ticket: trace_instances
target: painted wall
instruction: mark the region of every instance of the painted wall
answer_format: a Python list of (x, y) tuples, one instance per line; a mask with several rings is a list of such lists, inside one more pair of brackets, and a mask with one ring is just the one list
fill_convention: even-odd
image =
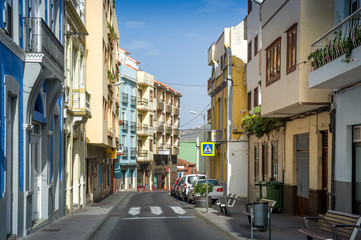
[[(262, 51), (262, 100), (262, 116), (270, 116), (275, 112), (289, 108), (293, 108), (301, 102), (305, 104), (309, 103), (313, 104), (318, 103), (328, 103), (328, 90), (312, 89), (308, 89), (308, 75), (311, 67), (306, 64), (308, 55), (310, 52), (310, 46), (313, 41), (318, 38), (321, 32), (326, 32), (330, 27), (330, 23), (327, 19), (332, 19), (333, 5), (326, 1), (294, 0), (296, 1), (289, 1), (283, 6), (286, 1), (264, 1), (261, 8), (262, 20), (262, 45), (264, 48)], [(281, 66), (280, 79), (266, 86), (266, 50), (278, 37), (281, 37)], [(286, 31), (297, 22), (297, 37), (296, 70), (287, 74), (286, 71), (287, 35)], [(282, 92), (282, 94), (273, 94), (276, 92)], [(276, 117), (283, 117), (281, 115), (275, 116)], [(273, 15), (278, 10), (277, 14)]]
[(351, 212), (352, 208), (352, 135), (352, 126), (361, 124), (361, 120), (360, 118), (361, 112), (360, 108), (351, 103), (359, 103), (361, 100), (360, 92), (361, 90), (361, 86), (358, 85), (348, 90), (342, 91), (335, 95), (336, 113), (336, 133), (335, 146), (336, 144), (335, 153), (335, 194), (336, 198), (335, 203), (335, 209), (342, 211)]

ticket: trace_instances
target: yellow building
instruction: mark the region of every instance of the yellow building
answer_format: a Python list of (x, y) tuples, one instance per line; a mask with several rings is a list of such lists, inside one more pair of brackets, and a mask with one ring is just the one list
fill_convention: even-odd
[(179, 138), (180, 116), (180, 99), (182, 95), (178, 92), (170, 87), (156, 80), (154, 80), (156, 103), (156, 110), (155, 119), (156, 123), (155, 146), (154, 160), (153, 164), (154, 182), (155, 187), (169, 189), (170, 185), (177, 177), (177, 156), (179, 152), (180, 136)]
[(91, 118), (90, 105), (90, 94), (86, 86), (85, 76), (86, 46), (86, 39), (87, 30), (85, 27), (85, 14), (84, 9), (81, 9), (79, 5), (74, 6), (72, 1), (66, 1), (66, 30), (65, 34), (66, 62), (66, 73), (64, 106), (66, 110), (64, 113), (64, 120), (66, 136), (65, 147), (66, 145), (66, 156), (65, 154), (66, 168), (66, 213), (70, 213), (75, 210), (85, 205), (86, 177), (85, 164), (86, 146), (85, 137), (86, 121)]
[(247, 155), (248, 149), (248, 144), (247, 137), (241, 135), (240, 128), (243, 113), (246, 109), (247, 88), (245, 80), (244, 65), (247, 52), (247, 44), (244, 38), (244, 22), (239, 23), (236, 27), (226, 28), (216, 43), (212, 44), (208, 51), (208, 65), (212, 67), (212, 73), (211, 77), (208, 81), (208, 93), (211, 97), (211, 110), (207, 112), (211, 115), (211, 130), (212, 128), (211, 140), (215, 142), (215, 156), (207, 158), (205, 166), (205, 171), (208, 176), (219, 179), (224, 182), (228, 193), (236, 193), (242, 197), (247, 197), (248, 165), (248, 159)]
[(111, 194), (113, 190), (113, 167), (114, 153), (119, 147), (119, 125), (118, 121), (119, 107), (119, 90), (115, 83), (117, 82), (119, 69), (118, 62), (118, 41), (119, 37), (117, 21), (115, 10), (112, 1), (108, 0), (102, 1), (87, 1), (86, 6), (86, 26), (89, 33), (87, 40), (86, 82), (86, 85), (92, 94), (92, 118), (88, 121), (86, 134), (87, 148), (87, 187), (86, 196), (90, 202), (97, 201)]

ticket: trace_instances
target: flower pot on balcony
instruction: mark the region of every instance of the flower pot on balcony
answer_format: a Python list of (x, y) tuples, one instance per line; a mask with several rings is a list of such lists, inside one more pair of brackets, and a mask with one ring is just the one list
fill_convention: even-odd
[(211, 202), (209, 198), (208, 197), (208, 202), (206, 197), (197, 197), (199, 198), (195, 198), (195, 207), (202, 208), (206, 208), (206, 207), (208, 203), (208, 207), (212, 206), (211, 205)]

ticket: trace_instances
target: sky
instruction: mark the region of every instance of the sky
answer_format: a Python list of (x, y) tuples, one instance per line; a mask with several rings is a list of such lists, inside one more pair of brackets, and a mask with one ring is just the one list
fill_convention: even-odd
[[(210, 107), (211, 98), (207, 93), (207, 82), (211, 75), (211, 67), (207, 65), (208, 49), (212, 43), (217, 41), (224, 29), (234, 26), (243, 21), (247, 13), (247, 0), (139, 0), (135, 1), (115, 0), (115, 6), (120, 36), (119, 41), (119, 46), (129, 52), (131, 57), (140, 62), (139, 68), (155, 76), (155, 79), (171, 87), (182, 94), (180, 105), (180, 129), (187, 129), (202, 125), (204, 121), (202, 114), (207, 115), (207, 111)], [(199, 114), (193, 114), (189, 112), (194, 111)]]

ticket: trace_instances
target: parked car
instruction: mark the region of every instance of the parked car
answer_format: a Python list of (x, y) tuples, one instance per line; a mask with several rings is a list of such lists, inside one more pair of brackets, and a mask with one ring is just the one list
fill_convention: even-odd
[(176, 187), (175, 185), (174, 193), (174, 197), (178, 198), (179, 200), (179, 190), (181, 186), (183, 183), (183, 179), (181, 178), (177, 183)]
[(183, 180), (183, 184), (180, 191), (180, 197), (178, 197), (184, 201), (188, 198), (188, 190), (192, 184), (194, 182), (201, 179), (205, 179), (207, 178), (206, 175), (202, 174), (188, 174), (190, 175), (186, 175), (181, 179)]
[[(208, 195), (211, 199), (213, 203), (214, 202), (220, 197), (224, 196), (224, 190), (219, 180), (215, 179), (208, 179), (208, 184), (213, 184), (213, 188), (211, 192), (208, 193)], [(203, 184), (207, 183), (205, 179), (201, 179), (196, 181), (190, 186), (187, 201), (190, 202), (194, 202), (195, 198), (200, 197), (200, 194), (196, 193), (194, 193), (194, 189), (195, 185), (199, 183)]]
[(181, 178), (177, 178), (174, 182), (171, 187), (171, 196), (174, 196), (175, 192), (175, 188), (177, 185), (177, 184), (179, 180), (180, 182)]

